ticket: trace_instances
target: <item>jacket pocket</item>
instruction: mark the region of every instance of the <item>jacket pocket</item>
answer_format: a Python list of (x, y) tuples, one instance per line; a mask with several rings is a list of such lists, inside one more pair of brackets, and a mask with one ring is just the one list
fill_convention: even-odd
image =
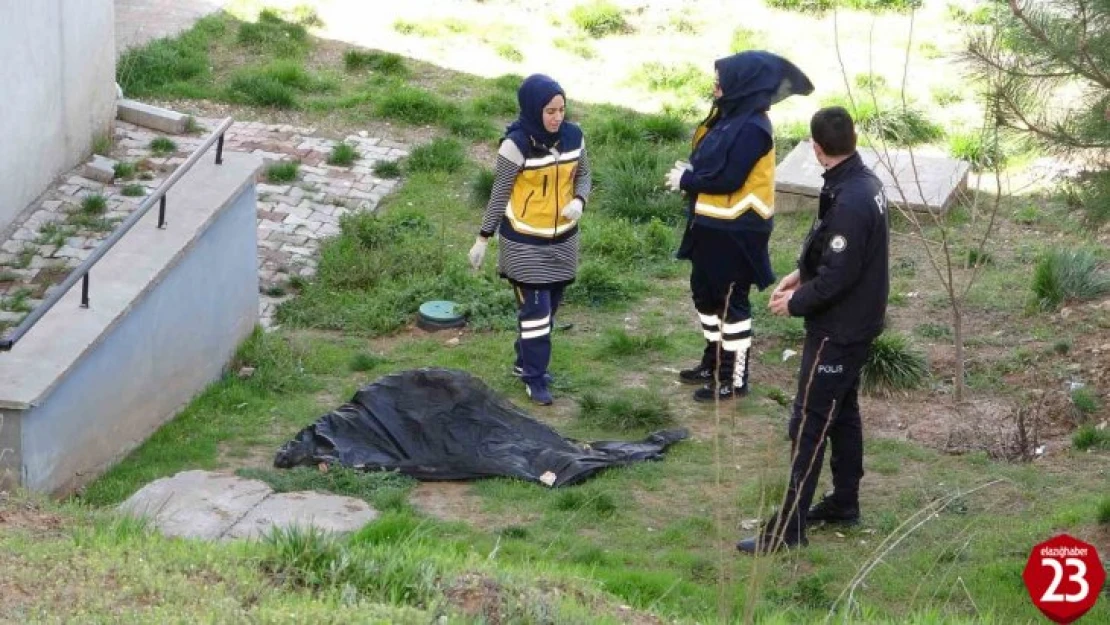
[(534, 194), (534, 190), (529, 192), (525, 199), (523, 208), (522, 209), (520, 217), (523, 219), (526, 215), (528, 209), (528, 205), (530, 201)]

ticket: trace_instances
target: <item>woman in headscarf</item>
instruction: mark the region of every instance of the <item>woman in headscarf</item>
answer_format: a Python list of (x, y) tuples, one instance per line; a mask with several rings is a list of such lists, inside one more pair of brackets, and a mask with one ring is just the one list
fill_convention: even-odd
[(766, 51), (747, 51), (715, 61), (716, 80), (712, 110), (695, 132), (690, 163), (677, 162), (666, 178), (667, 187), (685, 192), (688, 198), (688, 223), (677, 257), (692, 260), (691, 285), (693, 303), (699, 315), (706, 344), (699, 364), (678, 374), (682, 383), (703, 385), (693, 394), (696, 401), (730, 400), (748, 393), (752, 329), (749, 293), (753, 284), (761, 290), (775, 282), (767, 245), (773, 228), (775, 155), (772, 126), (767, 114), (770, 106), (791, 95), (812, 93), (813, 85), (801, 71), (787, 60)]
[(479, 235), (469, 253), (469, 261), (476, 270), (481, 266), (489, 240), (495, 233), (499, 234), (498, 272), (513, 285), (518, 305), (518, 337), (514, 345), (516, 354), (513, 372), (521, 378), (532, 401), (542, 405), (551, 405), (548, 369), (551, 353), (551, 332), (564, 289), (576, 278), (579, 247), (578, 224), (591, 189), (591, 178), (582, 131), (578, 126), (565, 120), (566, 95), (559, 84), (548, 76), (535, 74), (525, 79), (518, 91), (519, 117), (507, 127), (499, 149), (493, 187)]

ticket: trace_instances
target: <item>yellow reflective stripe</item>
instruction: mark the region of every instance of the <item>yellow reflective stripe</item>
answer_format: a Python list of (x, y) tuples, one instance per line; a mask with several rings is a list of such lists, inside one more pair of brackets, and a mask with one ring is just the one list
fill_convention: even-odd
[(511, 203), (506, 206), (505, 215), (509, 220), (514, 230), (521, 233), (542, 236), (549, 236), (562, 234), (574, 227), (577, 223), (576, 219), (553, 229), (549, 227), (537, 228), (531, 226), (516, 217), (511, 207)]
[(695, 206), (695, 212), (706, 216), (724, 219), (734, 219), (747, 210), (753, 210), (766, 219), (774, 215), (773, 207), (769, 207), (754, 193), (750, 193), (731, 207), (719, 207), (707, 203), (697, 202)]
[(579, 159), (581, 153), (581, 149), (577, 149), (568, 152), (562, 153), (557, 157), (554, 155), (549, 155), (539, 158), (525, 159), (523, 167), (528, 169), (550, 165), (557, 162), (561, 163), (565, 163)]

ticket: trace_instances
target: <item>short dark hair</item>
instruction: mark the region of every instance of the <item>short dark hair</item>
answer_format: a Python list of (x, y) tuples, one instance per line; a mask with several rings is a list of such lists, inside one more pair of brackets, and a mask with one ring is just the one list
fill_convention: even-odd
[(810, 128), (812, 138), (828, 156), (844, 156), (852, 154), (856, 148), (856, 134), (853, 120), (850, 114), (843, 106), (833, 106), (820, 109), (811, 117)]

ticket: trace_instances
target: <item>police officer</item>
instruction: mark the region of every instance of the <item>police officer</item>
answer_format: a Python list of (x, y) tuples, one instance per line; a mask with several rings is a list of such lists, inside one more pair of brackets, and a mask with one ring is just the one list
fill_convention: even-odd
[[(857, 396), (861, 370), (874, 339), (883, 329), (889, 286), (888, 252), (889, 226), (887, 202), (880, 180), (862, 161), (856, 149), (856, 135), (853, 120), (843, 107), (830, 107), (819, 110), (811, 119), (811, 131), (816, 159), (825, 169), (818, 214), (802, 247), (797, 270), (782, 279), (773, 292), (769, 305), (774, 314), (805, 317), (806, 335), (798, 386), (789, 431), (792, 444), (791, 474), (783, 506), (757, 536), (740, 541), (736, 547), (743, 553), (764, 553), (807, 544), (806, 521), (854, 524), (859, 520), (858, 488), (863, 474), (862, 424)], [(822, 467), (827, 439), (831, 446), (832, 493), (810, 509)]]

